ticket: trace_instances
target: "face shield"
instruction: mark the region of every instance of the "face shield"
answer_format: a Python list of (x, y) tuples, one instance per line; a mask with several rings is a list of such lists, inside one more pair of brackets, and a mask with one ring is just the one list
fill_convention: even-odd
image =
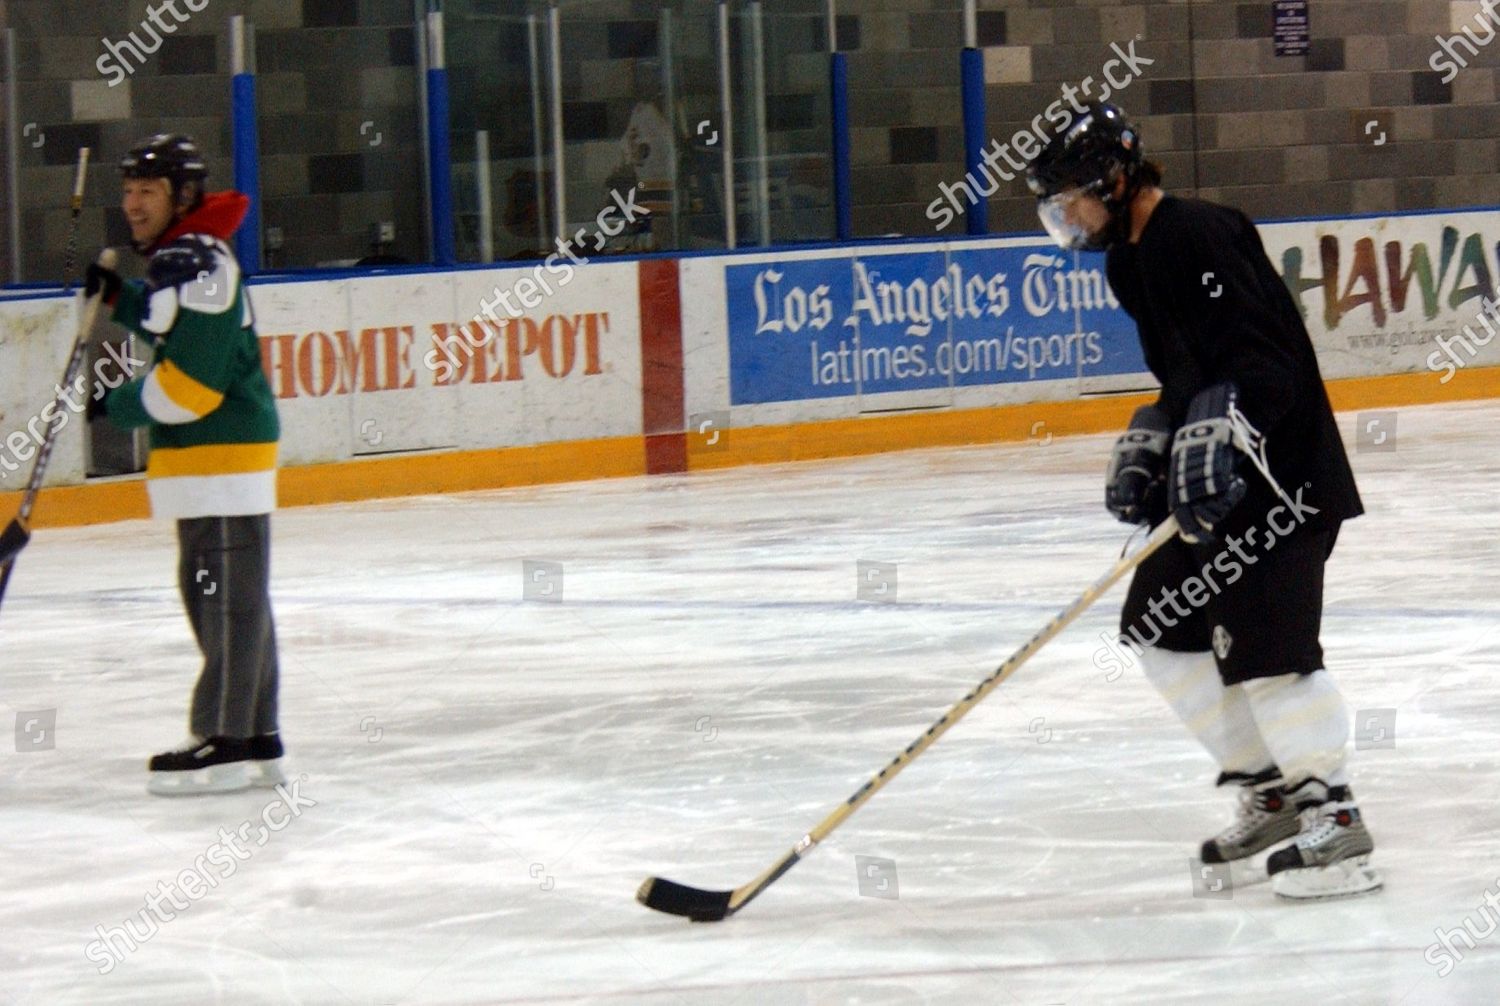
[(1099, 250), (1105, 247), (1105, 238), (1110, 222), (1109, 211), (1090, 188), (1075, 188), (1047, 197), (1039, 198), (1037, 212), (1043, 227), (1058, 246), (1065, 250)]

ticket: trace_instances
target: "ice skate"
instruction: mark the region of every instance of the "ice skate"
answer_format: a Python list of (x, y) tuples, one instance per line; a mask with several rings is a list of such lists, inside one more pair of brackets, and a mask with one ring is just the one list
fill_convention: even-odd
[(1267, 862), (1274, 892), (1280, 897), (1295, 900), (1339, 898), (1378, 890), (1383, 885), (1380, 875), (1368, 865), (1374, 844), (1347, 786), (1326, 787), (1314, 780), (1308, 785), (1322, 800), (1303, 802), (1299, 809), (1303, 828), (1293, 843), (1271, 855)]
[(247, 742), (239, 739), (220, 737), (201, 738), (191, 737), (180, 748), (151, 757), (147, 791), (155, 795), (170, 796), (224, 793), (240, 791), (255, 785)]
[(1248, 859), (1282, 841), (1293, 837), (1298, 831), (1298, 819), (1296, 809), (1286, 798), (1280, 773), (1273, 768), (1253, 776), (1242, 773), (1221, 773), (1217, 785), (1240, 784), (1237, 820), (1216, 836), (1204, 842), (1199, 853), (1203, 863), (1225, 863)]

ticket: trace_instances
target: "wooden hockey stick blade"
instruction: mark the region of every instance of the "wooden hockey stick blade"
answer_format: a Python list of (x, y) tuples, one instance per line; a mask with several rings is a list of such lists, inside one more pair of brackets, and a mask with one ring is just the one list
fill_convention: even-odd
[(1138, 552), (1120, 558), (1107, 573), (1085, 591), (914, 741), (798, 842), (784, 857), (750, 883), (729, 891), (703, 890), (655, 876), (647, 879), (637, 891), (637, 901), (651, 909), (701, 922), (721, 921), (737, 912), (793, 867), (869, 799), (1045, 645), (1084, 612), (1115, 583), (1178, 533), (1180, 527), (1174, 517), (1170, 517), (1155, 529)]

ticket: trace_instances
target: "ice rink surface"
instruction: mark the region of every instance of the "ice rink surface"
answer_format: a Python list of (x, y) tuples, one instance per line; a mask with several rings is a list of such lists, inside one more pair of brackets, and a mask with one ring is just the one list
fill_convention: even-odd
[[(1485, 894), (1500, 891), (1499, 404), (1400, 409), (1382, 442), (1352, 455), (1369, 514), (1345, 527), (1330, 568), (1323, 639), (1332, 672), (1364, 724), (1351, 769), (1387, 889), (1346, 903), (1283, 904), (1262, 884), (1195, 898), (1189, 856), (1230, 818), (1232, 797), (1211, 788), (1215, 769), (1137, 672), (1103, 671), (1093, 663), (1124, 591), (1118, 587), (743, 913), (714, 926), (648, 913), (632, 896), (648, 874), (724, 889), (757, 875), (1109, 566), (1127, 536), (1100, 506), (1108, 436), (902, 453), (867, 458), (285, 511), (277, 515), (274, 563), (289, 771), (300, 787), (295, 816), (269, 791), (170, 801), (145, 794), (145, 757), (182, 739), (196, 656), (175, 590), (172, 528), (144, 522), (36, 534), (1, 609), (0, 1004), (202, 1003), (1059, 1004), (1490, 1004), (1500, 1001), (1500, 938)], [(857, 599), (859, 561), (896, 564), (885, 601)], [(523, 560), (558, 564), (531, 581), (543, 599), (523, 600)], [(1480, 937), (1448, 954), (1436, 934), (1469, 925)], [(130, 919), (144, 943), (94, 943)], [(1352, 446), (1357, 417), (1339, 417)]]

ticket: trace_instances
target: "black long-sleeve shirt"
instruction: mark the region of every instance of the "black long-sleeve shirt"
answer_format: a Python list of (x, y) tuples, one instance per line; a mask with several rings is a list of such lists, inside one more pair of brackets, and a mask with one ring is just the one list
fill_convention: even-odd
[[(1271, 263), (1252, 221), (1238, 210), (1203, 201), (1167, 196), (1159, 201), (1136, 244), (1118, 243), (1107, 252), (1107, 277), (1115, 296), (1137, 324), (1145, 361), (1162, 385), (1159, 406), (1177, 427), (1183, 423), (1189, 403), (1198, 392), (1223, 381), (1234, 381), (1240, 392), (1239, 409), (1264, 436), (1269, 467), (1284, 491), (1321, 511), (1307, 522), (1321, 527), (1362, 514), (1363, 508), (1323, 383), (1312, 343), (1295, 302)], [(1240, 468), (1250, 490), (1226, 523), (1226, 531), (1263, 523), (1279, 497), (1247, 460)]]

